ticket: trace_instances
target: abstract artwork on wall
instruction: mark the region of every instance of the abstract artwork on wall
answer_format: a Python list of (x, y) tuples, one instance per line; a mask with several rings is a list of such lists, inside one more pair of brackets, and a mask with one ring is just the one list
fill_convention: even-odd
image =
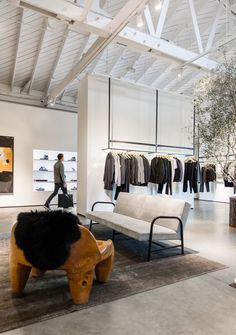
[(0, 136), (0, 193), (13, 193), (13, 182), (14, 162), (14, 138), (12, 137), (4, 136)]

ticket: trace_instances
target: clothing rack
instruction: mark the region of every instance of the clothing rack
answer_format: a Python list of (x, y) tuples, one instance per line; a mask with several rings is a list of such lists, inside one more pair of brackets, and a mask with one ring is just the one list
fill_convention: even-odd
[(104, 148), (102, 149), (104, 152), (109, 151), (119, 151), (129, 153), (136, 152), (142, 154), (142, 153), (151, 154), (149, 155), (153, 154), (162, 155), (160, 154), (167, 155), (182, 156), (187, 157), (191, 157), (192, 155), (193, 154), (188, 154), (173, 152), (160, 152), (143, 150), (133, 149), (115, 148)]
[(154, 151), (152, 152), (144, 150), (132, 149), (115, 148), (114, 148), (104, 148), (101, 150), (106, 151), (106, 150), (111, 151), (118, 151), (130, 153), (135, 152), (139, 152), (140, 154), (143, 153), (149, 153), (147, 154), (155, 153)]

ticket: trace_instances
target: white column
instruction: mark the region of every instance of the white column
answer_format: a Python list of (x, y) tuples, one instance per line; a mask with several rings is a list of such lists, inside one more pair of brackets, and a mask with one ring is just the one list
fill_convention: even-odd
[(82, 80), (79, 90), (78, 101), (79, 101), (78, 124), (78, 197), (77, 206), (79, 214), (85, 215), (87, 210), (90, 210), (92, 205), (96, 201), (101, 200), (103, 201), (110, 200), (104, 191), (103, 182), (103, 175), (106, 155), (102, 149), (108, 147), (108, 78), (101, 78), (88, 76)]

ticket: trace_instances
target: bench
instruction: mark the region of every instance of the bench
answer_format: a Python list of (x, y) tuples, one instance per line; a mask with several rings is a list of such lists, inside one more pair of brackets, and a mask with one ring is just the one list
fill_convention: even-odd
[[(116, 203), (98, 201), (94, 203), (90, 212), (87, 212), (86, 216), (90, 221), (90, 232), (94, 223), (102, 224), (112, 229), (113, 231), (113, 242), (115, 237), (115, 233), (118, 232), (135, 239), (139, 241), (148, 241), (148, 251), (147, 260), (150, 261), (152, 249), (152, 243), (162, 247), (164, 246), (157, 242), (164, 240), (180, 240), (182, 244), (169, 247), (167, 248), (181, 247), (181, 253), (184, 254), (184, 238), (183, 234), (185, 226), (190, 209), (190, 204), (183, 200), (174, 199), (169, 197), (161, 197), (148, 195), (127, 193), (121, 192), (118, 197)], [(111, 204), (115, 207), (113, 211), (95, 211), (95, 207), (99, 204)]]

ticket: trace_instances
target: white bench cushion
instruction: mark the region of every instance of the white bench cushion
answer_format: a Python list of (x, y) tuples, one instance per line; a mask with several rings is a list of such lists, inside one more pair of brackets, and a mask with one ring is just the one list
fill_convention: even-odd
[[(149, 241), (150, 228), (151, 224), (148, 222), (130, 217), (126, 215), (119, 214), (114, 212), (102, 211), (94, 211), (92, 212), (88, 212), (86, 215), (87, 218), (96, 222), (103, 224), (108, 227), (117, 231), (133, 238), (140, 241)], [(153, 231), (153, 240), (173, 240), (180, 239), (180, 235), (173, 230), (157, 224), (155, 224)]]
[[(141, 221), (152, 222), (152, 220), (158, 216), (175, 216), (181, 218), (184, 227), (185, 225), (190, 208), (190, 204), (185, 201), (168, 197), (153, 196), (149, 195), (139, 194), (133, 194), (121, 192), (117, 200), (114, 210), (115, 213), (124, 215), (141, 220)], [(162, 226), (179, 232), (179, 221), (171, 219), (158, 219), (158, 224)]]

